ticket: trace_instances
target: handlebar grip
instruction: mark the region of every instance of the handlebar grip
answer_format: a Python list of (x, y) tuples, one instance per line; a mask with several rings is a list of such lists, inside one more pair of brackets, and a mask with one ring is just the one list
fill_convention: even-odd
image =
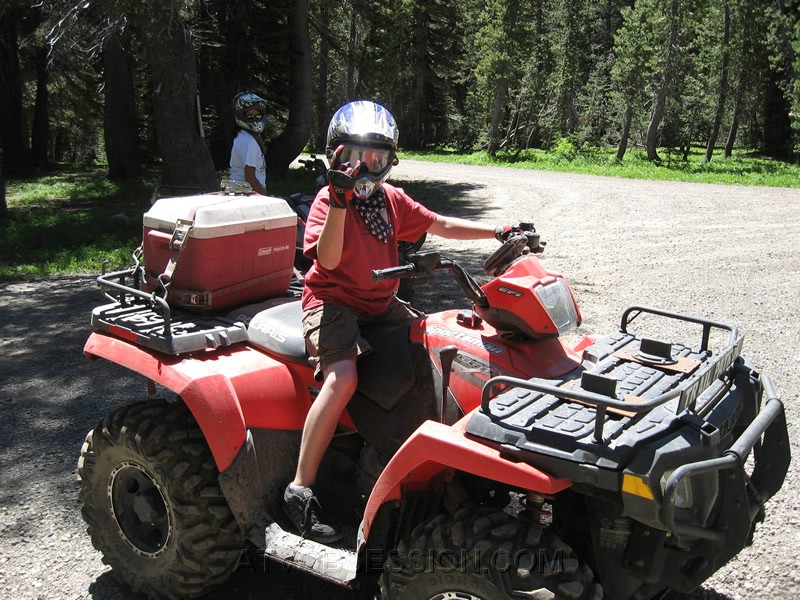
[(375, 282), (390, 279), (397, 279), (411, 276), (416, 270), (414, 264), (410, 264), (378, 270), (372, 270), (372, 280)]

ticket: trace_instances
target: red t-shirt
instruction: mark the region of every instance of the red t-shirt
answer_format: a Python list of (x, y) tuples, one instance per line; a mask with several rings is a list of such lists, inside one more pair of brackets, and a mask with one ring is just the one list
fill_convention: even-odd
[(437, 215), (412, 199), (401, 189), (384, 183), (388, 221), (392, 226), (387, 244), (383, 243), (370, 233), (358, 211), (353, 206), (347, 209), (344, 234), (344, 245), (339, 266), (332, 270), (323, 269), (317, 262), (317, 242), (329, 210), (329, 195), (327, 187), (321, 189), (312, 205), (305, 227), (304, 255), (315, 261), (306, 274), (302, 300), (303, 308), (307, 310), (325, 303), (344, 304), (368, 315), (378, 315), (389, 307), (392, 295), (399, 285), (397, 280), (372, 282), (371, 270), (398, 266), (398, 241), (414, 242), (425, 232), (435, 220)]

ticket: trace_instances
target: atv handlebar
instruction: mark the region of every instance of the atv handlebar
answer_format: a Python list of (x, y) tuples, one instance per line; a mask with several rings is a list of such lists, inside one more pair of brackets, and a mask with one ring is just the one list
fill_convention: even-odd
[(412, 264), (405, 265), (372, 271), (372, 279), (374, 282), (392, 279), (403, 279), (413, 277), (417, 272), (416, 267)]
[(462, 291), (469, 300), (480, 307), (488, 307), (489, 303), (483, 291), (478, 284), (463, 267), (451, 260), (442, 258), (438, 252), (430, 250), (409, 254), (407, 258), (411, 264), (376, 270), (372, 270), (372, 281), (379, 281), (393, 279), (411, 279), (419, 283), (428, 283), (433, 279), (435, 271), (440, 270), (450, 271)]
[[(473, 277), (457, 263), (449, 259), (442, 258), (437, 251), (427, 250), (426, 251), (412, 252), (405, 257), (409, 264), (372, 271), (372, 280), (376, 282), (391, 279), (409, 279), (418, 285), (431, 282), (437, 270), (446, 270), (450, 271), (459, 287), (467, 298), (478, 307), (487, 308), (489, 304), (487, 297)], [(511, 262), (522, 254), (528, 252), (536, 254), (543, 252), (546, 244), (540, 237), (532, 223), (521, 222), (512, 227), (512, 235), (484, 262), (484, 270), (491, 276), (495, 276), (504, 270)], [(485, 267), (491, 262), (491, 270)], [(419, 240), (424, 240), (424, 236)]]

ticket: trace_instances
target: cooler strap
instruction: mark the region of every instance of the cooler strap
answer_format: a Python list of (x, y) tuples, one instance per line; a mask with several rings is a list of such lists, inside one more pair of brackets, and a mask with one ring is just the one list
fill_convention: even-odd
[(167, 284), (171, 281), (179, 259), (180, 255), (185, 249), (189, 239), (189, 234), (193, 226), (197, 208), (190, 210), (189, 219), (177, 219), (173, 233), (168, 246), (172, 253), (168, 261), (164, 271), (158, 278), (163, 284)]
[(283, 270), (271, 273), (239, 283), (210, 291), (198, 291), (170, 288), (169, 292), (170, 300), (180, 305), (211, 309), (214, 301), (218, 302), (228, 295), (266, 282), (278, 278), (283, 277), (292, 271), (291, 267)]

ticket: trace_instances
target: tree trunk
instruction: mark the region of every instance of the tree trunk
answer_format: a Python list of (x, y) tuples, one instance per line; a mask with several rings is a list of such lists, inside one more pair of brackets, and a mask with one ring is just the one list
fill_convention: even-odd
[[(327, 36), (320, 35), (320, 55), (317, 85), (318, 92), (316, 102), (317, 115), (316, 119), (317, 123), (316, 146), (318, 150), (323, 151), (327, 142), (327, 131), (332, 112), (328, 104), (328, 91), (329, 65), (331, 46)], [(322, 29), (327, 31), (330, 27), (331, 11), (330, 2), (322, 2), (320, 8), (320, 24)]]
[(487, 150), (490, 156), (494, 156), (499, 146), (499, 131), (502, 112), (505, 105), (508, 87), (508, 82), (504, 79), (500, 79), (495, 86), (494, 100), (490, 117), (489, 142)]
[(764, 103), (762, 107), (762, 113), (764, 121), (763, 151), (769, 156), (779, 160), (788, 160), (791, 156), (791, 122), (789, 116), (790, 109), (789, 104), (780, 86), (780, 75), (772, 70), (765, 74), (765, 79)]
[(663, 116), (666, 98), (666, 84), (663, 80), (662, 83), (656, 91), (653, 100), (653, 107), (649, 124), (646, 136), (646, 147), (648, 160), (652, 162), (662, 162), (657, 152), (658, 138), (658, 132)]
[(414, 76), (412, 129), (405, 136), (405, 147), (421, 149), (427, 144), (425, 132), (429, 112), (427, 108), (428, 103), (427, 94), (429, 83), (429, 70), (427, 62), (428, 46), (428, 40), (426, 28), (429, 18), (425, 3), (415, 2), (414, 7), (414, 29), (413, 68)]
[(626, 152), (630, 133), (630, 129), (632, 122), (633, 112), (633, 108), (630, 102), (627, 105), (623, 119), (622, 130), (620, 140), (618, 144), (616, 156), (616, 161), (622, 161)]
[(224, 170), (229, 168), (232, 144), (238, 128), (234, 126), (234, 118), (232, 101), (237, 93), (251, 91), (257, 93), (264, 93), (254, 88), (253, 74), (248, 53), (242, 47), (243, 43), (249, 46), (250, 13), (253, 4), (249, 2), (228, 2), (224, 0), (216, 0), (210, 3), (212, 14), (208, 23), (201, 26), (211, 28), (217, 26), (221, 32), (223, 45), (220, 49), (207, 46), (202, 48), (199, 60), (201, 67), (199, 86), (201, 99), (206, 106), (212, 106), (215, 114), (214, 128), (209, 137), (210, 149), (216, 170)]
[(657, 153), (658, 133), (664, 114), (666, 100), (671, 82), (671, 72), (676, 58), (679, 28), (680, 6), (680, 0), (671, 0), (669, 24), (669, 33), (660, 84), (655, 92), (653, 100), (653, 107), (646, 137), (647, 158), (652, 162), (660, 162), (660, 158)]
[(163, 161), (162, 184), (203, 188), (209, 191), (219, 190), (219, 183), (208, 147), (201, 133), (201, 122), (198, 109), (196, 56), (190, 33), (174, 16), (172, 21), (159, 26), (147, 25), (154, 34), (144, 41), (148, 51), (148, 57), (152, 72), (154, 125), (157, 147)]
[(272, 173), (279, 178), (285, 176), (291, 163), (303, 149), (308, 141), (312, 124), (312, 76), (311, 47), (308, 25), (308, 7), (307, 0), (296, 0), (288, 15), (288, 26), (290, 30), (289, 52), (290, 56), (289, 109), (287, 123), (282, 133), (268, 144), (266, 158), (268, 174)]
[(128, 33), (116, 33), (106, 40), (103, 50), (104, 90), (105, 97), (104, 110), (104, 132), (105, 146), (109, 169), (109, 178), (113, 180), (133, 179), (141, 175), (141, 153), (136, 125), (135, 92), (133, 78), (133, 61), (130, 52)]
[(691, 145), (694, 138), (694, 131), (697, 120), (697, 109), (692, 111), (692, 112), (687, 123), (687, 131), (681, 148), (682, 150), (682, 159), (685, 163), (688, 159), (691, 150)]
[(718, 138), (724, 112), (727, 94), (728, 78), (728, 72), (730, 57), (729, 42), (730, 44), (730, 12), (727, 0), (723, 1), (724, 21), (724, 29), (722, 46), (723, 50), (722, 55), (718, 99), (714, 118), (705, 154), (705, 162), (707, 163), (711, 161), (714, 149)]
[(1, 148), (0, 150), (0, 225), (9, 221), (10, 219), (10, 213), (7, 205), (5, 181), (3, 170), (3, 153)]
[(20, 8), (12, 7), (4, 10), (0, 16), (0, 148), (3, 152), (6, 171), (12, 175), (21, 174), (26, 161), (27, 152), (23, 124), (22, 82), (20, 68), (19, 43)]
[(514, 111), (511, 117), (509, 126), (505, 138), (505, 143), (507, 147), (515, 147), (518, 156), (522, 149), (522, 145), (519, 141), (520, 133), (523, 127), (523, 112), (527, 98), (533, 95), (530, 86), (530, 82), (532, 77), (533, 61), (531, 59), (526, 68), (525, 74), (522, 78), (514, 105)]
[(32, 127), (31, 136), (31, 165), (40, 168), (45, 168), (48, 163), (49, 137), (49, 98), (48, 85), (49, 81), (48, 62), (48, 51), (47, 46), (42, 46), (36, 50), (36, 70), (37, 74), (36, 95)]
[(738, 134), (738, 130), (741, 107), (744, 85), (744, 81), (743, 74), (740, 73), (740, 78), (738, 86), (737, 84), (736, 96), (734, 102), (733, 115), (731, 124), (726, 141), (724, 151), (724, 158), (728, 159), (732, 154), (733, 147)]
[(358, 56), (357, 49), (357, 42), (356, 37), (357, 33), (356, 24), (356, 19), (357, 15), (354, 7), (351, 11), (350, 32), (350, 39), (349, 44), (350, 50), (349, 55), (347, 58), (347, 94), (348, 98), (353, 98), (355, 94), (355, 57)]

